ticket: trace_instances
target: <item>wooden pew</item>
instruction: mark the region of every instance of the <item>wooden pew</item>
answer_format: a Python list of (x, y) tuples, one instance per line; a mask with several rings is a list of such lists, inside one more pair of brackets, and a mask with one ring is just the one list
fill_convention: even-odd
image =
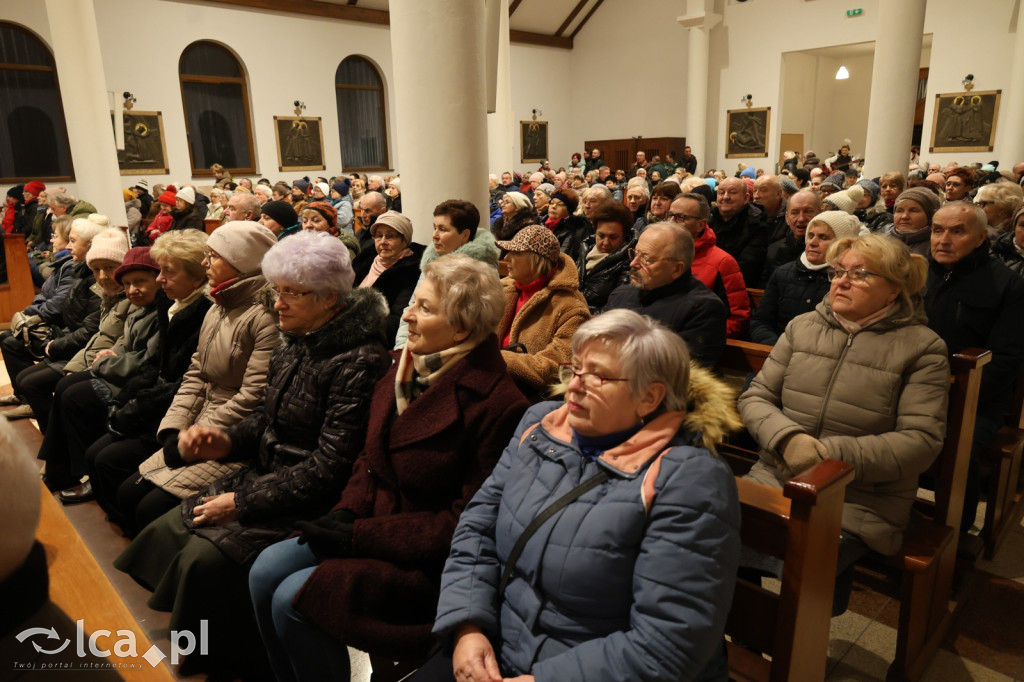
[(210, 235), (216, 229), (220, 226), (221, 222), (219, 219), (213, 219), (208, 218), (204, 219), (205, 234)]
[(989, 479), (988, 494), (984, 523), (980, 536), (984, 546), (984, 557), (991, 561), (1010, 531), (1015, 526), (1024, 503), (1024, 497), (1019, 490), (1022, 454), (1024, 454), (1024, 366), (1016, 379), (1012, 408), (1007, 423), (996, 432), (989, 446), (987, 454), (991, 471)]
[(35, 291), (30, 272), (24, 235), (16, 234), (3, 234), (4, 256), (6, 260), (7, 270), (7, 282), (0, 284), (0, 327), (7, 328), (14, 313), (22, 310), (32, 302)]
[[(956, 603), (951, 603), (958, 539), (956, 531), (959, 525), (983, 366), (991, 361), (991, 352), (980, 349), (966, 349), (952, 358), (947, 430), (943, 448), (929, 472), (935, 482), (934, 501), (919, 499), (915, 505), (918, 515), (907, 530), (901, 550), (893, 557), (871, 556), (861, 563), (881, 570), (889, 579), (870, 584), (873, 589), (886, 589), (900, 599), (896, 655), (886, 678), (890, 680), (916, 680), (921, 676), (935, 654), (952, 621)], [(758, 345), (729, 342), (734, 347), (723, 359), (722, 366), (737, 371), (749, 371), (763, 361)], [(744, 454), (741, 449), (722, 447), (734, 454)]]
[[(136, 665), (138, 669), (119, 671), (124, 679), (129, 680), (170, 682), (174, 678), (168, 667), (169, 658), (153, 666), (143, 658), (153, 644), (111, 584), (51, 493), (40, 483), (42, 490), (41, 518), (36, 537), (45, 547), (50, 580), (50, 597), (74, 622), (82, 618), (87, 633), (102, 629), (111, 630), (112, 636), (98, 638), (97, 645), (112, 652), (109, 661)], [(116, 655), (114, 646), (121, 638), (117, 630), (131, 630), (135, 637), (137, 658), (121, 658)]]
[[(852, 465), (828, 459), (788, 481), (780, 491), (737, 477), (742, 513), (742, 538), (744, 545), (784, 560), (780, 594), (776, 595), (744, 579), (738, 579), (725, 633), (733, 640), (728, 644), (730, 679), (803, 682), (820, 682), (825, 676), (827, 662), (829, 631), (842, 509), (846, 486), (853, 477)], [(770, 661), (749, 648), (771, 655)]]
[(759, 307), (764, 294), (764, 289), (756, 289), (748, 287), (747, 290), (750, 301), (752, 314)]

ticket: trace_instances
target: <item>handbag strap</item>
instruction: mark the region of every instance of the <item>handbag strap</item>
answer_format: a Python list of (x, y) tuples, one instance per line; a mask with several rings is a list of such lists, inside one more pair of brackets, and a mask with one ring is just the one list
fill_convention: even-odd
[(571, 490), (542, 511), (522, 532), (512, 550), (506, 562), (498, 587), (499, 598), (503, 597), (507, 584), (511, 577), (512, 571), (524, 548), (526, 543), (539, 528), (543, 524), (555, 514), (592, 489), (608, 480), (609, 476), (607, 472), (602, 470), (596, 475)]

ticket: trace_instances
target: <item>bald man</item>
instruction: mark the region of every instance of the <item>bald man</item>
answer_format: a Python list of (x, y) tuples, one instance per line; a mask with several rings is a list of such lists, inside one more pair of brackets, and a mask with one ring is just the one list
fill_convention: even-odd
[(749, 202), (746, 182), (739, 178), (728, 178), (717, 184), (717, 201), (708, 222), (717, 236), (717, 245), (735, 258), (739, 263), (745, 282), (758, 282), (763, 268), (770, 236), (761, 208)]

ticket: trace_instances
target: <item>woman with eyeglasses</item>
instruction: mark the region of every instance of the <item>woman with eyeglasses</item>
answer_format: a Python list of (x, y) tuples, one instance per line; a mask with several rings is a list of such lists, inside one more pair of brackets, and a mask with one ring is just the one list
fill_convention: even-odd
[(401, 322), (402, 314), (414, 291), (421, 274), (421, 262), (426, 246), (413, 242), (413, 227), (409, 218), (391, 209), (377, 217), (370, 229), (377, 254), (373, 261), (364, 261), (364, 265), (355, 274), (359, 289), (372, 287), (383, 295), (390, 310), (385, 327), (386, 340), (390, 347), (394, 345)]
[(375, 385), (391, 364), (383, 336), (388, 311), (382, 296), (371, 288), (353, 289), (353, 275), (346, 247), (327, 233), (303, 231), (275, 244), (262, 259), (262, 271), (277, 293), (276, 309), (283, 338), (270, 359), (262, 407), (227, 429), (195, 424), (178, 435), (179, 456), (187, 463), (200, 461), (243, 462), (243, 467), (188, 498), (145, 528), (114, 563), (153, 592), (149, 607), (171, 612), (170, 629), (208, 632), (208, 653), (190, 653), (178, 672), (184, 677), (202, 671), (241, 677), (267, 675), (246, 584), (249, 567), (262, 549), (291, 535), (298, 521), (316, 519), (329, 511), (346, 482), (365, 439), (370, 400)]
[[(268, 228), (250, 221), (236, 221), (223, 224), (207, 239), (203, 262), (214, 303), (203, 318), (196, 349), (169, 406), (161, 405), (157, 417), (143, 438), (128, 439), (118, 446), (123, 455), (133, 445), (136, 457), (117, 457), (118, 451), (99, 451), (92, 464), (93, 488), (101, 505), (129, 537), (211, 483), (238, 469), (240, 464), (227, 465), (212, 461), (186, 464), (178, 452), (178, 434), (194, 424), (224, 429), (238, 422), (257, 408), (266, 388), (267, 369), (278, 338), (273, 295), (259, 268), (264, 255), (278, 240)], [(175, 386), (167, 385), (164, 395)]]
[(790, 321), (799, 315), (813, 311), (831, 289), (828, 277), (829, 267), (826, 257), (829, 247), (837, 240), (857, 237), (860, 233), (860, 221), (854, 216), (842, 211), (826, 211), (815, 216), (808, 225), (805, 235), (805, 249), (798, 259), (782, 265), (773, 272), (766, 287), (760, 304), (752, 316), (750, 334), (752, 341), (773, 346), (785, 330)]
[(1024, 202), (1024, 192), (1020, 186), (1010, 182), (997, 182), (984, 185), (978, 190), (974, 201), (985, 213), (988, 223), (990, 238), (994, 240), (1003, 234), (1012, 231), (1011, 217), (1014, 213)]
[(760, 446), (760, 459), (747, 476), (763, 484), (780, 489), (786, 480), (825, 459), (841, 460), (854, 466), (855, 478), (846, 489), (833, 615), (844, 612), (848, 601), (855, 560), (870, 550), (889, 556), (899, 550), (918, 486), (918, 478), (939, 454), (944, 436), (950, 373), (945, 343), (926, 324), (921, 293), (928, 275), (928, 261), (891, 237), (873, 234), (854, 239), (840, 239), (828, 248), (830, 291), (813, 311), (796, 317), (787, 326), (758, 375), (739, 401), (739, 411), (748, 430)]
[(738, 422), (727, 390), (705, 370), (691, 366), (684, 340), (652, 319), (627, 310), (613, 310), (584, 323), (572, 338), (572, 361), (561, 369), (565, 402), (546, 402), (529, 409), (493, 472), (461, 515), (443, 577), (434, 633), (446, 644), (443, 653), (421, 668), (413, 680), (599, 680), (721, 680), (728, 676), (723, 634), (738, 559), (740, 516), (734, 477), (728, 467), (710, 451)]
[(370, 409), (369, 435), (351, 476), (332, 512), (313, 522), (299, 522), (302, 536), (273, 545), (262, 552), (249, 575), (250, 590), (261, 633), (278, 681), (350, 679), (347, 645), (395, 661), (419, 662), (428, 654), (444, 562), (459, 515), (493, 469), (528, 405), (506, 370), (494, 332), (505, 302), (494, 268), (461, 252), (437, 258), (424, 267), (424, 276), (404, 317), (409, 325), (409, 339), (388, 374), (378, 383)]

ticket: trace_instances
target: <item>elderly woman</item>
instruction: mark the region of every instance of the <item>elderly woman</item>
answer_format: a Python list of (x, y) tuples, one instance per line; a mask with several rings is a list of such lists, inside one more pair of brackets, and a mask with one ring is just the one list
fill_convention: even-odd
[(586, 301), (579, 289), (577, 268), (570, 257), (560, 251), (557, 237), (545, 227), (534, 225), (526, 228), (509, 241), (497, 241), (497, 246), (507, 252), (508, 275), (503, 281), (505, 296), (505, 309), (498, 330), (503, 356), (511, 374), (528, 397), (538, 398), (558, 379), (558, 366), (569, 361), (571, 338), (581, 323), (591, 317)]
[(1007, 182), (997, 182), (981, 186), (975, 196), (974, 203), (984, 210), (988, 223), (990, 239), (995, 240), (1004, 233), (1012, 231), (1011, 217), (1024, 201), (1024, 192), (1020, 186)]
[(607, 200), (596, 207), (590, 218), (594, 227), (593, 234), (585, 238), (578, 252), (576, 261), (580, 290), (586, 300), (591, 314), (597, 314), (604, 306), (612, 290), (628, 281), (630, 259), (627, 252), (633, 237), (632, 216), (627, 208), (620, 203)]
[(503, 293), (492, 268), (463, 254), (449, 255), (429, 263), (405, 317), (411, 334), (398, 362), (378, 384), (370, 409), (370, 436), (334, 511), (315, 522), (298, 524), (303, 536), (267, 548), (255, 563), (248, 577), (259, 628), (278, 680), (349, 680), (347, 644), (391, 660), (420, 660), (427, 654), (444, 563), (459, 514), (489, 475), (528, 405), (505, 369), (493, 331), (503, 310)]
[(880, 195), (890, 213), (893, 211), (895, 202), (899, 195), (906, 187), (906, 181), (903, 174), (897, 171), (891, 171), (882, 175), (879, 182), (880, 188)]
[[(95, 454), (90, 467), (90, 481), (101, 505), (130, 538), (138, 531), (188, 497), (237, 468), (214, 462), (199, 462), (187, 468), (177, 450), (178, 433), (195, 423), (225, 429), (252, 413), (264, 395), (268, 362), (278, 341), (272, 296), (259, 268), (264, 255), (277, 240), (268, 229), (250, 221), (234, 221), (219, 227), (207, 240), (203, 262), (214, 303), (204, 315), (198, 334), (198, 347), (184, 368), (179, 360), (161, 374), (161, 397), (149, 390), (147, 398), (152, 416), (142, 436), (122, 440)], [(160, 344), (163, 353), (171, 336), (170, 330), (180, 315), (174, 316)]]
[(940, 201), (935, 193), (923, 187), (911, 187), (901, 193), (894, 204), (893, 219), (894, 223), (891, 235), (907, 245), (912, 253), (926, 257), (930, 250), (931, 219), (940, 206)]
[(426, 246), (412, 242), (413, 225), (409, 219), (396, 211), (387, 211), (378, 216), (370, 228), (377, 254), (373, 261), (365, 260), (355, 276), (359, 288), (373, 287), (384, 296), (390, 310), (385, 327), (385, 334), (389, 347), (394, 345), (404, 309), (409, 302), (420, 276), (420, 264)]
[(501, 215), (492, 222), (491, 231), (494, 237), (499, 240), (507, 240), (512, 238), (522, 229), (528, 225), (539, 224), (539, 219), (528, 197), (520, 192), (508, 192), (498, 201)]
[[(115, 347), (97, 352), (89, 369), (64, 376), (55, 387), (45, 435), (39, 453), (39, 459), (47, 462), (45, 481), (50, 490), (62, 490), (79, 487), (86, 472), (85, 453), (92, 444), (105, 433), (108, 405), (120, 389), (156, 351), (159, 338), (157, 301), (165, 298), (157, 279), (161, 268), (150, 256), (150, 247), (135, 247), (127, 252), (122, 263), (114, 272), (114, 280), (122, 286), (131, 305), (124, 324), (123, 336)], [(83, 487), (76, 491), (83, 494), (91, 492)]]
[(918, 479), (940, 451), (945, 429), (949, 375), (946, 345), (925, 323), (921, 293), (927, 278), (928, 262), (897, 241), (883, 235), (869, 235), (855, 239), (840, 239), (829, 248), (831, 289), (815, 310), (792, 320), (738, 406), (745, 425), (761, 447), (760, 459), (748, 476), (765, 485), (780, 488), (785, 480), (825, 459), (838, 459), (854, 466), (856, 479), (847, 487), (842, 523), (834, 614), (846, 609), (854, 561), (870, 549), (888, 556), (899, 550), (918, 486)]
[(168, 407), (197, 347), (200, 326), (212, 302), (206, 295), (208, 288), (203, 265), (207, 236), (203, 231), (187, 230), (170, 232), (162, 236), (148, 253), (159, 267), (157, 281), (165, 295), (156, 300), (156, 337), (149, 342), (146, 353), (123, 380), (111, 382), (111, 387), (97, 386), (97, 395), (108, 405), (108, 420), (106, 425), (75, 423), (65, 412), (65, 430), (73, 428), (79, 433), (91, 433), (93, 440), (84, 455), (89, 481), (61, 492), (60, 499), (65, 505), (84, 502), (94, 498), (96, 491), (93, 487), (98, 462), (112, 472), (106, 480), (117, 479), (110, 486), (111, 491), (140, 464), (158, 445), (155, 434), (158, 422)]
[(826, 211), (815, 216), (808, 225), (805, 237), (805, 249), (798, 259), (782, 265), (773, 272), (764, 291), (760, 304), (752, 316), (750, 335), (754, 342), (774, 346), (793, 318), (814, 310), (830, 290), (829, 267), (826, 257), (829, 247), (837, 240), (857, 237), (860, 232), (860, 224), (856, 217), (841, 211)]
[(646, 213), (648, 204), (650, 200), (650, 189), (645, 180), (634, 178), (627, 183), (624, 200), (627, 207), (634, 216), (634, 231), (636, 228), (636, 224), (640, 223), (641, 227), (646, 226)]
[(210, 192), (210, 201), (205, 218), (207, 219), (220, 221), (224, 216), (224, 211), (226, 203), (226, 194), (224, 190), (218, 187), (214, 187)]
[(958, 166), (953, 168), (947, 173), (944, 185), (946, 201), (959, 201), (961, 200), (970, 201), (970, 193), (973, 188), (974, 180), (974, 173), (973, 169), (969, 167)]
[(556, 191), (553, 185), (549, 183), (541, 183), (534, 191), (533, 203), (538, 217), (538, 223), (542, 223), (548, 218), (548, 209), (551, 196)]
[(583, 239), (590, 230), (587, 219), (583, 216), (575, 214), (579, 203), (578, 193), (571, 188), (563, 186), (552, 195), (548, 208), (548, 217), (543, 223), (555, 236), (559, 241), (561, 251), (573, 258), (578, 252)]
[[(66, 374), (87, 370), (98, 352), (114, 346), (122, 338), (125, 318), (130, 304), (125, 297), (123, 288), (114, 278), (114, 273), (121, 264), (129, 247), (124, 233), (116, 228), (106, 228), (93, 238), (85, 260), (92, 274), (92, 284), (88, 279), (80, 281), (78, 286), (88, 286), (91, 295), (90, 310), (94, 300), (99, 308), (89, 316), (96, 316), (97, 322), (87, 319), (86, 324), (76, 325), (73, 318), (67, 318), (68, 332), (64, 336), (49, 343), (46, 349), (47, 359), (20, 373), (17, 381), (23, 392), (30, 412), (35, 415), (41, 432), (46, 433), (55, 389), (61, 378)], [(78, 299), (84, 292), (73, 290), (71, 298)], [(91, 328), (96, 330), (90, 337), (86, 336)]]
[[(41, 291), (21, 313), (26, 319), (26, 324), (46, 324), (50, 341), (43, 343), (25, 339), (9, 330), (0, 333), (0, 345), (6, 370), (11, 379), (13, 394), (0, 399), (0, 406), (21, 405), (14, 413), (7, 412), (8, 416), (29, 417), (34, 416), (29, 407), (22, 404), (28, 397), (21, 383), (23, 374), (42, 360), (58, 361), (67, 360), (85, 344), (98, 328), (100, 300), (90, 288), (96, 282), (86, 260), (93, 238), (103, 229), (107, 220), (103, 216), (97, 216), (92, 220), (77, 218), (71, 224), (68, 243), (70, 256), (45, 282)], [(36, 373), (30, 372), (23, 377), (27, 380)]]
[[(443, 256), (451, 254), (464, 254), (491, 267), (497, 276), (499, 252), (493, 237), (489, 231), (479, 229), (480, 215), (476, 207), (470, 202), (461, 200), (447, 200), (436, 206), (433, 215), (433, 232), (432, 243), (426, 247), (420, 262), (421, 274), (416, 286), (422, 284), (426, 266)], [(394, 348), (399, 351), (408, 341), (408, 324), (404, 316), (416, 301), (413, 296), (403, 312), (403, 319), (398, 330)]]
[(1024, 276), (1024, 206), (1020, 206), (1014, 213), (1010, 223), (1014, 229), (998, 238), (992, 248), (992, 253), (1010, 269), (1019, 275)]
[[(728, 467), (708, 450), (736, 421), (726, 390), (701, 372), (702, 390), (691, 390), (688, 352), (682, 338), (648, 318), (627, 310), (615, 310), (584, 323), (572, 338), (572, 361), (560, 371), (567, 388), (564, 404), (549, 402), (530, 408), (492, 473), (461, 515), (444, 574), (434, 633), (454, 643), (452, 671), (457, 680), (535, 679), (607, 679), (611, 670), (622, 680), (723, 680), (727, 674), (723, 635), (739, 552), (739, 509), (734, 479)], [(555, 515), (537, 528), (530, 524), (551, 507)]]
[(178, 451), (185, 462), (248, 460), (245, 467), (208, 487), (146, 527), (114, 564), (154, 591), (149, 607), (172, 612), (170, 628), (198, 632), (202, 620), (209, 633), (209, 654), (191, 654), (179, 672), (185, 676), (197, 671), (228, 671), (235, 675), (261, 674), (257, 631), (251, 618), (246, 578), (250, 564), (262, 549), (290, 535), (299, 520), (313, 520), (327, 513), (347, 481), (366, 433), (369, 402), (375, 385), (390, 364), (381, 331), (386, 321), (386, 307), (379, 293), (366, 289), (352, 289), (353, 276), (346, 248), (327, 234), (305, 231), (278, 243), (263, 257), (262, 271), (278, 293), (276, 308), (283, 339), (271, 359), (267, 379), (267, 396), (261, 408), (226, 430), (196, 424), (179, 435)]
[[(349, 250), (350, 258), (353, 262), (360, 251), (359, 241), (352, 232), (338, 229), (338, 213), (334, 205), (326, 201), (312, 201), (299, 214), (301, 229), (322, 232), (327, 232), (341, 240)], [(287, 235), (283, 230), (278, 232), (279, 238)], [(274, 209), (279, 213), (281, 209)]]

